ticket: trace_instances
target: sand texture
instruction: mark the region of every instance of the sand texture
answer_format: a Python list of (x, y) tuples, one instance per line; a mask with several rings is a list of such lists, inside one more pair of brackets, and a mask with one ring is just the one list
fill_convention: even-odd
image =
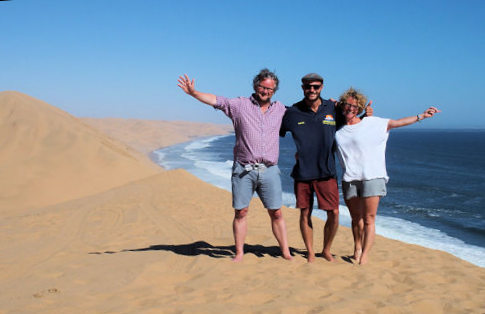
[[(1, 165), (0, 208), (0, 313), (281, 313), (485, 313), (485, 270), (446, 253), (383, 238), (378, 236), (367, 266), (354, 265), (347, 257), (352, 251), (351, 231), (340, 226), (333, 247), (337, 262), (331, 264), (320, 258), (313, 264), (307, 264), (298, 226), (299, 213), (295, 210), (284, 208), (289, 240), (294, 259), (290, 262), (281, 258), (270, 228), (269, 218), (258, 199), (252, 201), (248, 217), (249, 227), (244, 262), (237, 264), (230, 261), (234, 252), (231, 223), (233, 215), (230, 193), (205, 183), (183, 170), (163, 171), (156, 167), (143, 155), (60, 110), (45, 103), (16, 92), (2, 92), (0, 96)], [(316, 250), (321, 250), (323, 221), (314, 220)]]

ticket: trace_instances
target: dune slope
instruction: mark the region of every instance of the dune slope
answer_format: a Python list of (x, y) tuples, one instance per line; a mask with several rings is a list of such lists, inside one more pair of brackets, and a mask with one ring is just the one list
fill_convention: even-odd
[(131, 181), (155, 174), (161, 170), (146, 157), (125, 145), (114, 140), (63, 111), (42, 101), (21, 93), (8, 91), (0, 93), (0, 165), (0, 213), (38, 208), (48, 205), (88, 195), (119, 186)]

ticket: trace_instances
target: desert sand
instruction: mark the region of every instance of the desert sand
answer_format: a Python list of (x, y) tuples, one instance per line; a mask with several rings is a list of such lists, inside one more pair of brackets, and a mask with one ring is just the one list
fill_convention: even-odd
[[(331, 264), (320, 258), (312, 265), (306, 262), (298, 225), (298, 211), (284, 207), (293, 261), (286, 261), (281, 257), (269, 225), (269, 219), (259, 200), (254, 198), (250, 207), (246, 254), (242, 263), (230, 262), (234, 252), (231, 225), (233, 215), (230, 193), (205, 183), (183, 170), (166, 171), (153, 164), (145, 155), (152, 149), (189, 139), (200, 132), (191, 133), (189, 124), (163, 122), (165, 132), (156, 131), (162, 122), (103, 119), (92, 122), (74, 117), (53, 106), (18, 92), (1, 92), (0, 97), (0, 278), (0, 313), (144, 313), (219, 312), (234, 313), (245, 312), (292, 313), (322, 312), (335, 313), (485, 313), (485, 270), (441, 251), (428, 249), (377, 236), (368, 266), (355, 265), (347, 257), (352, 251), (351, 231), (341, 226), (332, 249), (337, 261)], [(323, 221), (314, 220), (316, 250), (321, 250)], [(220, 129), (211, 134), (224, 134), (228, 129)], [(123, 124), (123, 132), (114, 129)], [(172, 134), (185, 134), (176, 139)], [(194, 130), (202, 126), (194, 123)]]

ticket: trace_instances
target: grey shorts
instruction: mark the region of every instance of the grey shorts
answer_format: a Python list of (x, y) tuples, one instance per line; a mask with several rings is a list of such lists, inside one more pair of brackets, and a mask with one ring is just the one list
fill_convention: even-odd
[(386, 183), (385, 178), (380, 178), (376, 179), (359, 181), (352, 181), (350, 182), (342, 181), (342, 187), (344, 199), (347, 200), (356, 197), (384, 196), (387, 194)]
[(276, 210), (282, 207), (282, 191), (280, 175), (280, 171), (277, 165), (267, 167), (264, 165), (260, 164), (253, 166), (244, 166), (237, 162), (235, 162), (232, 169), (232, 176), (231, 180), (232, 184), (232, 196), (233, 208), (239, 210), (248, 207), (255, 191), (256, 191), (266, 209)]

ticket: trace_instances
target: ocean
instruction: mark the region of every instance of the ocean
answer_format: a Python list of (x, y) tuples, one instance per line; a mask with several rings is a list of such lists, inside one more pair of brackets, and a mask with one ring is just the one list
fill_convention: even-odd
[[(485, 130), (428, 130), (400, 129), (391, 131), (387, 146), (386, 160), (389, 178), (388, 193), (380, 202), (376, 222), (376, 233), (382, 236), (447, 252), (481, 267), (485, 266)], [(233, 160), (232, 150), (234, 145), (235, 137), (231, 135), (203, 138), (158, 150), (152, 153), (153, 159), (166, 169), (183, 168), (206, 182), (230, 191), (231, 187), (230, 179)], [(293, 181), (290, 175), (294, 162), (295, 147), (290, 134), (280, 140), (280, 154), (279, 165), (282, 175), (284, 205), (294, 208)], [(350, 227), (350, 215), (341, 195), (340, 216), (340, 224)], [(314, 216), (325, 220), (325, 214), (315, 209)]]

